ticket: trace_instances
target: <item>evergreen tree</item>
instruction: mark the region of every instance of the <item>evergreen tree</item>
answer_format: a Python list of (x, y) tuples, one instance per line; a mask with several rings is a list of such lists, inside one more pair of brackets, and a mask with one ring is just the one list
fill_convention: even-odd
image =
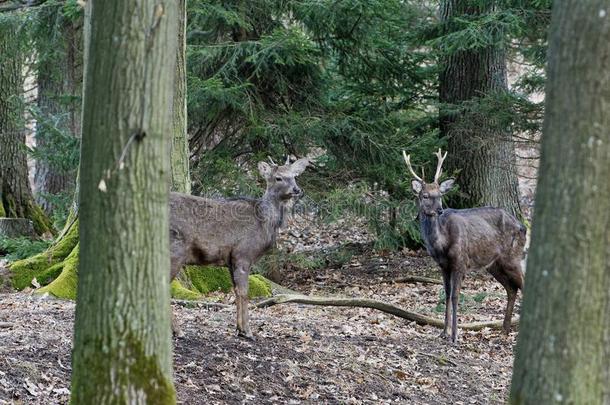
[[(521, 213), (517, 179), (515, 150), (511, 134), (494, 115), (481, 114), (478, 110), (459, 109), (464, 105), (508, 91), (507, 77), (506, 50), (501, 40), (505, 33), (501, 27), (489, 31), (487, 40), (476, 37), (478, 44), (469, 44), (465, 50), (461, 48), (446, 50), (441, 60), (439, 84), (440, 102), (444, 104), (440, 112), (440, 122), (441, 136), (447, 138), (449, 155), (446, 168), (451, 172), (459, 171), (458, 182), (462, 191), (461, 197), (456, 205), (460, 207), (469, 207), (487, 205), (502, 207), (519, 218)], [(488, 15), (500, 12), (498, 1), (442, 0), (440, 6), (442, 30), (445, 36), (463, 28), (463, 20), (480, 20)]]

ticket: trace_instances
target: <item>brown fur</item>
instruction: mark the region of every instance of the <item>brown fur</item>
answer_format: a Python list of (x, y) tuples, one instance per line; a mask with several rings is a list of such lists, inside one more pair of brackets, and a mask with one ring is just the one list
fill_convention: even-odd
[[(307, 162), (304, 158), (294, 163), (282, 166), (272, 165), (263, 162), (259, 163), (259, 170), (267, 182), (267, 188), (263, 197), (259, 199), (246, 198), (212, 199), (177, 193), (170, 193), (170, 229), (171, 279), (175, 277), (185, 265), (203, 265), (214, 264), (227, 266), (231, 274), (236, 296), (238, 333), (243, 336), (252, 337), (249, 324), (248, 307), (248, 278), (251, 266), (274, 245), (278, 229), (282, 223), (287, 202), (301, 195), (301, 191), (294, 179), (305, 169)], [(175, 323), (174, 330), (178, 331)]]
[(446, 337), (450, 318), (452, 327), (451, 342), (457, 342), (457, 309), (462, 280), (467, 272), (474, 270), (485, 269), (506, 289), (508, 300), (503, 325), (506, 334), (510, 331), (512, 314), (517, 293), (523, 286), (523, 277), (521, 264), (526, 238), (526, 228), (514, 217), (502, 209), (489, 207), (456, 210), (454, 209), (442, 210), (441, 196), (453, 186), (453, 179), (439, 184), (435, 183), (426, 183), (414, 180), (413, 189), (418, 194), (421, 234), (429, 253), (441, 268), (446, 296), (445, 324), (442, 336)]

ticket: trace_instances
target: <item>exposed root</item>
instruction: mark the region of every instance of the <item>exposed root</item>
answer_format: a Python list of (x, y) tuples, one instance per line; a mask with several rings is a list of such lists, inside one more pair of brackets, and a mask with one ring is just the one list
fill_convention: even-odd
[[(390, 304), (381, 301), (368, 299), (358, 298), (317, 297), (315, 296), (280, 294), (264, 300), (254, 305), (258, 308), (264, 308), (279, 304), (294, 303), (324, 306), (354, 307), (369, 308), (374, 309), (411, 321), (415, 322), (420, 325), (428, 325), (443, 329), (444, 322), (438, 319), (406, 310)], [(457, 326), (462, 329), (476, 331), (486, 328), (495, 329), (502, 329), (503, 321), (486, 321), (484, 322), (464, 323)], [(516, 318), (512, 320), (511, 325), (517, 325), (519, 320)]]
[(233, 306), (231, 305), (212, 301), (194, 300), (171, 299), (171, 303), (174, 304), (179, 305), (183, 307), (190, 308), (201, 308), (210, 309), (215, 308), (220, 309), (229, 308)]
[(441, 285), (443, 284), (442, 280), (427, 277), (417, 276), (406, 276), (393, 280), (394, 283), (418, 283), (437, 284)]

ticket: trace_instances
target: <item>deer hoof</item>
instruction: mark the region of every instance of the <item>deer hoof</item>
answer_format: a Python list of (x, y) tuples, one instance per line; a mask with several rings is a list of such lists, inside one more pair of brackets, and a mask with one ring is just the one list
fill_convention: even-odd
[(449, 335), (444, 331), (440, 333), (439, 338), (440, 338), (444, 340), (448, 340), (449, 339)]
[(240, 338), (251, 341), (254, 341), (255, 339), (254, 335), (250, 332), (246, 332), (239, 330), (237, 332), (237, 336)]

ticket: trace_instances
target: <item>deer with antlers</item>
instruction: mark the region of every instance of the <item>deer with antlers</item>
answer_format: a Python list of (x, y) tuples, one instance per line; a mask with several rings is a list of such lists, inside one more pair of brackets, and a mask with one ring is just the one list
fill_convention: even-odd
[(468, 271), (486, 269), (506, 289), (508, 301), (504, 316), (503, 329), (507, 335), (510, 331), (512, 314), (518, 290), (523, 288), (523, 276), (521, 264), (526, 238), (526, 227), (504, 209), (488, 207), (465, 209), (443, 209), (441, 199), (453, 186), (454, 180), (450, 179), (438, 184), (442, 174), (442, 164), (448, 153), (442, 154), (440, 148), (436, 154), (438, 161), (433, 183), (426, 183), (424, 179), (418, 176), (411, 166), (410, 156), (403, 151), (404, 160), (412, 176), (412, 188), (418, 198), (421, 235), (428, 252), (440, 267), (445, 291), (445, 313), (444, 328), (441, 336), (446, 339), (451, 316), (451, 342), (457, 343), (457, 313), (459, 296), (463, 278)]

